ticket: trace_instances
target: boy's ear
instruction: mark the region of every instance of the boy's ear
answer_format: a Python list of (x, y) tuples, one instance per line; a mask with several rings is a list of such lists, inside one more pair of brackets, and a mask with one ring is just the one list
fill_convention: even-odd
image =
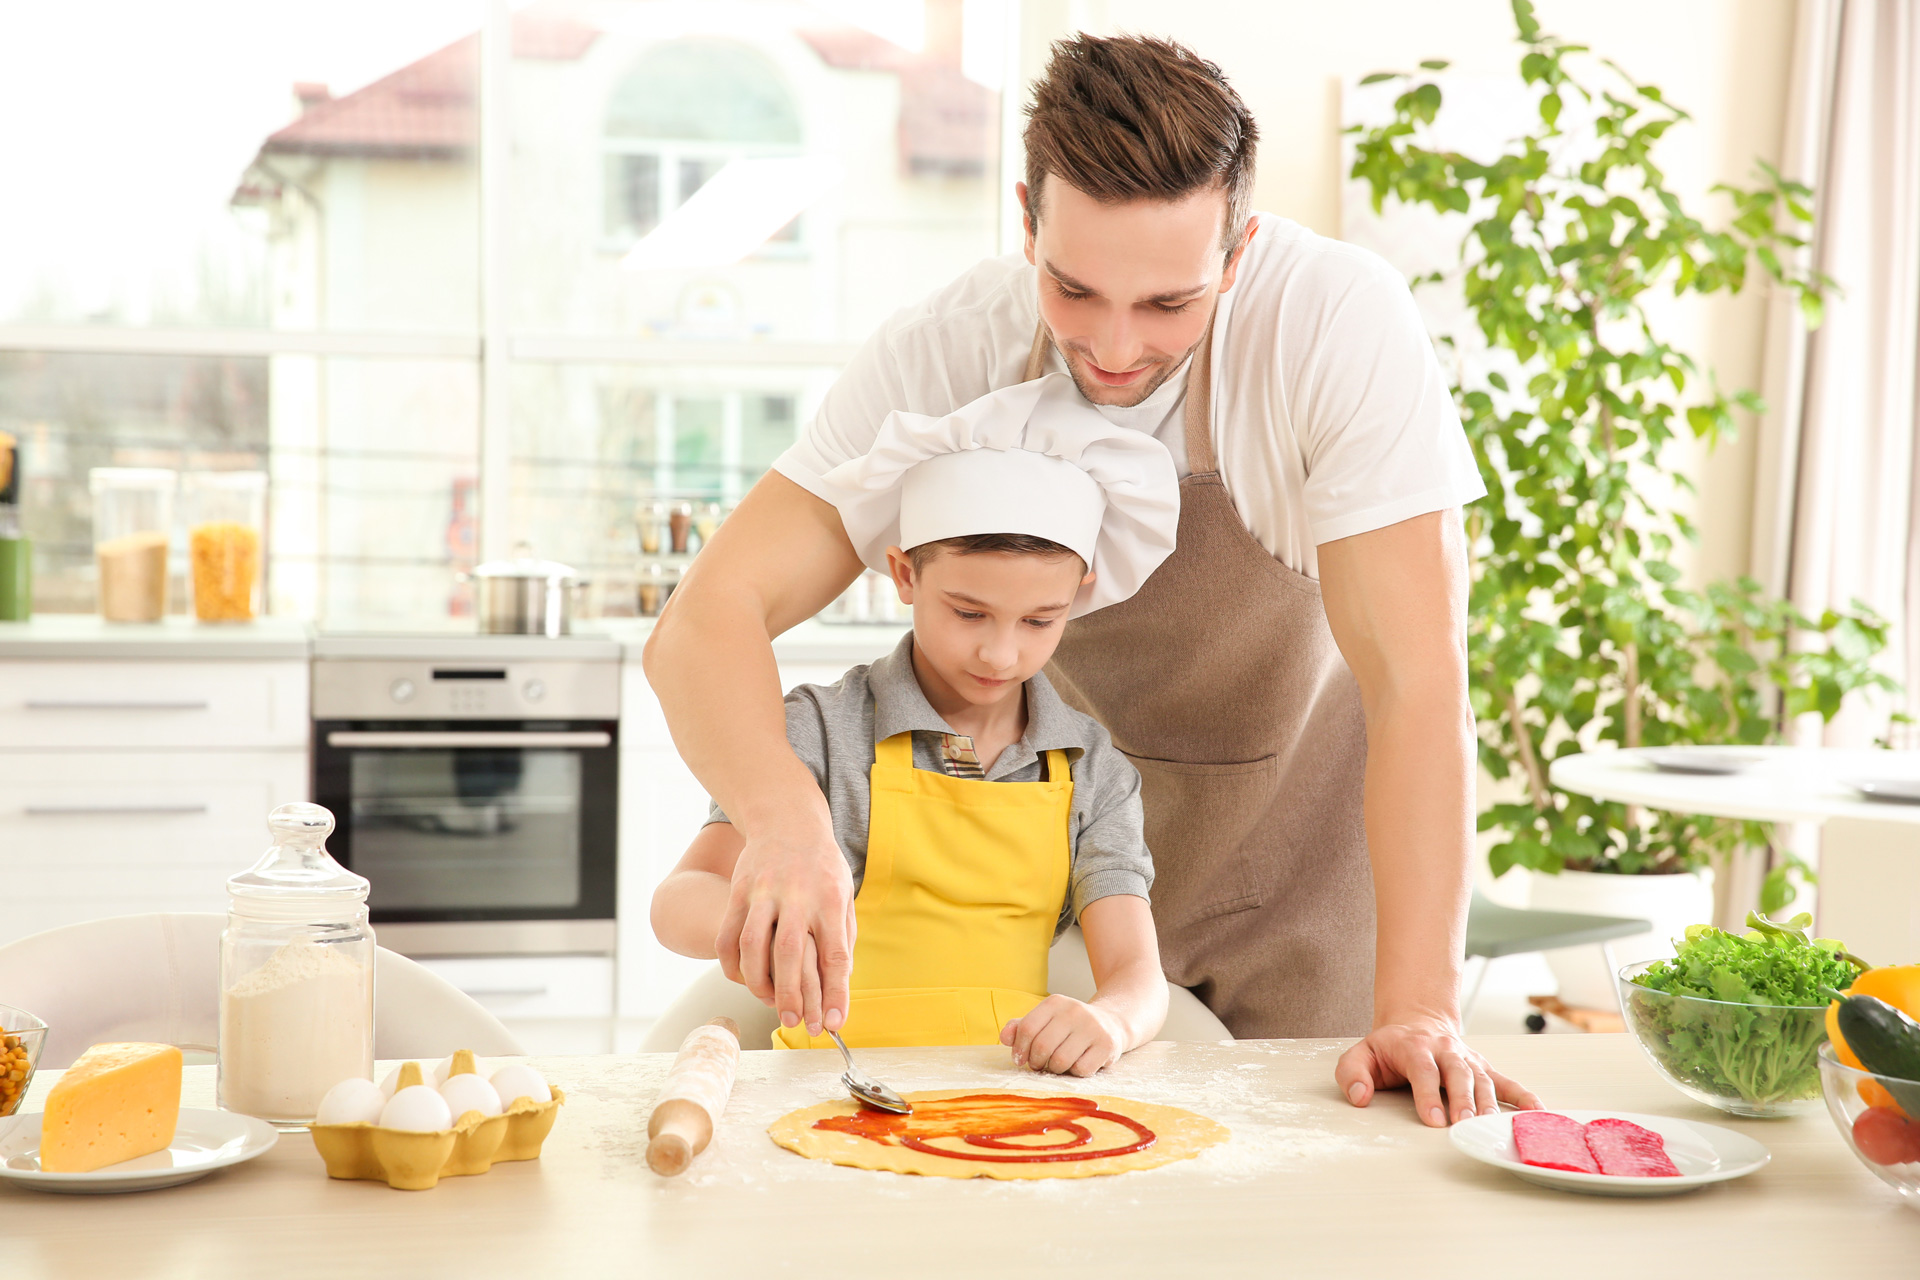
[(913, 591), (915, 583), (913, 564), (909, 556), (899, 546), (889, 546), (886, 551), (890, 574), (901, 602), (910, 606), (913, 602)]
[(1090, 568), (1081, 580), (1080, 586), (1084, 587), (1094, 583), (1097, 576), (1094, 570)]

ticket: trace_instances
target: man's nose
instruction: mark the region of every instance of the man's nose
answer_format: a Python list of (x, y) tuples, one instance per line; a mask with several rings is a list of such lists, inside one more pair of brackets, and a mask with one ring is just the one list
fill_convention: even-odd
[(1138, 362), (1142, 354), (1142, 346), (1137, 332), (1124, 310), (1117, 310), (1106, 317), (1098, 328), (1089, 338), (1088, 349), (1093, 361), (1108, 372), (1119, 373), (1129, 370)]

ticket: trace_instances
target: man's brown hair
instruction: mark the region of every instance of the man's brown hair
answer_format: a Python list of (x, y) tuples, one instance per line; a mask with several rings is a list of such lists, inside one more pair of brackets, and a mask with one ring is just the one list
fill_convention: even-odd
[(1217, 66), (1173, 41), (1143, 36), (1098, 37), (1084, 34), (1054, 43), (1046, 72), (1036, 84), (1025, 130), (1027, 213), (1037, 231), (1044, 181), (1050, 173), (1103, 204), (1147, 199), (1177, 201), (1204, 190), (1222, 188), (1228, 200), (1221, 241), (1228, 252), (1237, 245), (1249, 214), (1257, 137), (1255, 120)]

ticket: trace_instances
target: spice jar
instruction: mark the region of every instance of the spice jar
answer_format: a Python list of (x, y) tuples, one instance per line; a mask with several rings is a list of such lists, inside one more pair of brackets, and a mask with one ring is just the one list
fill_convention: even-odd
[(375, 941), (367, 909), (368, 881), (340, 866), (326, 850), (325, 839), (335, 826), (332, 814), (321, 806), (296, 802), (275, 808), (267, 819), (274, 845), (247, 871), (228, 879), (229, 916), (221, 941), (218, 1095), (221, 1107), (292, 1127), (310, 1122), (323, 1095), (343, 1078), (372, 1076)]
[(669, 514), (670, 549), (675, 554), (686, 554), (689, 549), (689, 538), (693, 525), (693, 509), (691, 503), (681, 502), (673, 505)]
[(202, 622), (250, 621), (261, 612), (261, 551), (267, 477), (262, 471), (188, 473), (184, 486), (185, 520), (188, 526), (189, 558), (195, 616)]
[(168, 554), (177, 476), (172, 470), (149, 468), (93, 468), (89, 473), (89, 487), (93, 501), (94, 547), (98, 572), (98, 600), (101, 617), (115, 622), (155, 622), (164, 616), (167, 596)]
[(679, 580), (679, 572), (662, 563), (655, 561), (642, 566), (638, 587), (638, 613), (644, 617), (657, 617), (661, 613)]
[(722, 505), (718, 502), (707, 502), (700, 505), (693, 515), (694, 534), (698, 539), (698, 550), (705, 550), (722, 518)]
[(663, 502), (653, 502), (636, 510), (636, 520), (638, 527), (641, 554), (652, 556), (660, 554), (668, 537), (669, 519), (668, 505)]

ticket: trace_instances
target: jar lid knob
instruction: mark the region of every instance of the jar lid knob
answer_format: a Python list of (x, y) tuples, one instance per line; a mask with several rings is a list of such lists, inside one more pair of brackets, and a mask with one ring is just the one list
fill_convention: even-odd
[(335, 819), (331, 812), (323, 806), (306, 802), (295, 802), (277, 806), (268, 816), (269, 831), (279, 837), (310, 841), (323, 841), (335, 829)]

